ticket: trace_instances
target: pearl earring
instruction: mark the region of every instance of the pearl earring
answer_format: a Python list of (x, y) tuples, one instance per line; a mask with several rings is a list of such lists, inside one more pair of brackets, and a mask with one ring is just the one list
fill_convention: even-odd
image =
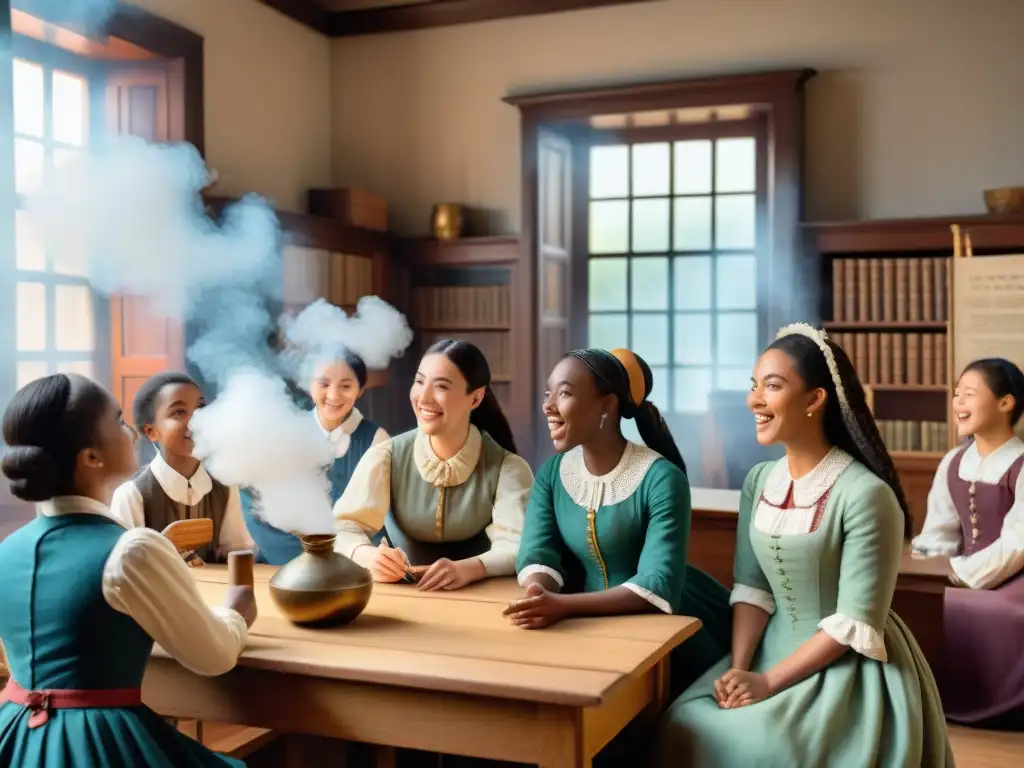
[(603, 430), (605, 423), (607, 417), (607, 413), (603, 413), (600, 420), (599, 428)]
[(809, 411), (805, 413), (807, 417), (810, 418), (813, 416), (813, 413)]

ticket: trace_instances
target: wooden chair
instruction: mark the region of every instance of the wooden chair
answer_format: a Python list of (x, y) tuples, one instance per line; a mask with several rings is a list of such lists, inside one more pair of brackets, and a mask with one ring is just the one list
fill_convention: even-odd
[(212, 519), (204, 519), (182, 520), (169, 524), (161, 533), (172, 542), (178, 552), (182, 553), (197, 549), (212, 543), (214, 531)]

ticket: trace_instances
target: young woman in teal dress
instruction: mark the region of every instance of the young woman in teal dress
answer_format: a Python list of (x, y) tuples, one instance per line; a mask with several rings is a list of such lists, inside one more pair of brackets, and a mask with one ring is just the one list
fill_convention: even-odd
[[(556, 455), (547, 460), (538, 472), (530, 498), (517, 565), (519, 583), (526, 588), (526, 596), (504, 610), (511, 623), (524, 629), (539, 629), (571, 616), (660, 612), (697, 616), (705, 625), (672, 656), (673, 687), (680, 689), (729, 652), (728, 590), (686, 561), (691, 518), (690, 489), (683, 459), (656, 406), (648, 400), (653, 384), (650, 369), (642, 359), (628, 350), (585, 350), (571, 351), (551, 372), (543, 405)], [(620, 430), (622, 418), (634, 419), (646, 446), (627, 441)]]
[(517, 455), (510, 427), (490, 386), (491, 373), (486, 358), (475, 345), (459, 340), (440, 340), (429, 348), (420, 361), (409, 396), (417, 420), (418, 428), (375, 445), (363, 457), (334, 508), (337, 550), (369, 570), (377, 582), (417, 579), (422, 590), (453, 590), (488, 577), (513, 575), (526, 502), (533, 477), (527, 462)]
[(15, 497), (39, 504), (37, 518), (0, 542), (0, 639), (7, 656), (11, 676), (0, 697), (0, 765), (16, 768), (122, 768), (127, 765), (158, 768), (242, 766), (241, 762), (217, 755), (184, 735), (142, 704), (140, 687), (154, 642), (200, 676), (229, 672), (242, 649), (257, 611), (251, 588), (231, 588), (225, 608), (206, 607), (186, 566), (169, 540), (154, 530), (142, 527), (126, 530), (107, 508), (115, 488), (130, 477), (137, 465), (133, 447), (137, 435), (123, 420), (119, 407), (107, 391), (82, 376), (57, 374), (30, 383), (16, 394), (3, 416), (3, 439), (8, 447), (1, 464)]
[(659, 768), (755, 765), (767, 768), (911, 768), (945, 768), (954, 765), (938, 690), (928, 665), (910, 631), (890, 609), (909, 520), (899, 480), (865, 401), (864, 391), (846, 354), (821, 332), (803, 323), (784, 328), (755, 366), (749, 400), (760, 445), (783, 444), (786, 457), (754, 467), (746, 478), (741, 499), (734, 573), (732, 654), (707, 672), (670, 706), (659, 736), (654, 764)]
[[(376, 423), (363, 417), (355, 403), (364, 393), (368, 378), (367, 365), (360, 356), (342, 346), (329, 353), (318, 355), (311, 367), (307, 393), (313, 404), (312, 415), (332, 447), (335, 461), (325, 469), (332, 504), (341, 497), (358, 463), (371, 447), (388, 439), (387, 433)], [(273, 526), (262, 518), (252, 489), (242, 492), (242, 511), (249, 532), (258, 548), (258, 560), (273, 565), (283, 565), (302, 553), (301, 546), (296, 536)]]

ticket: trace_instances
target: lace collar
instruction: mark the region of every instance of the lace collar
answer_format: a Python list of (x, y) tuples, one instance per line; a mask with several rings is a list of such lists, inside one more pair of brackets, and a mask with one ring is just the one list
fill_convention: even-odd
[(560, 465), (560, 478), (566, 491), (575, 503), (586, 509), (597, 509), (604, 505), (612, 505), (624, 501), (633, 494), (655, 461), (663, 457), (648, 447), (627, 441), (626, 447), (617, 465), (605, 475), (595, 476), (588, 471), (584, 461), (582, 447), (578, 446), (565, 454)]
[(776, 507), (781, 507), (785, 502), (791, 486), (793, 487), (793, 503), (795, 507), (806, 508), (814, 506), (833, 486), (838, 478), (853, 462), (853, 457), (841, 449), (833, 447), (811, 472), (796, 480), (791, 477), (787, 458), (780, 459), (770, 473), (763, 491), (764, 500)]
[(422, 478), (436, 487), (451, 487), (463, 484), (469, 479), (478, 464), (481, 453), (482, 440), (481, 435), (476, 426), (470, 425), (469, 434), (465, 443), (458, 453), (446, 460), (442, 460), (434, 453), (428, 436), (417, 430), (413, 452), (414, 462)]

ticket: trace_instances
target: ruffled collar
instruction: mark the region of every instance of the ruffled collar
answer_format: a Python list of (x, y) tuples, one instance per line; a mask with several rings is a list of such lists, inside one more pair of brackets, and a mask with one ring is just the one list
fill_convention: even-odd
[(481, 434), (475, 425), (470, 425), (468, 437), (465, 443), (458, 453), (446, 460), (440, 459), (431, 448), (429, 436), (417, 430), (413, 452), (415, 464), (422, 478), (435, 487), (450, 487), (463, 484), (470, 478), (480, 459), (482, 444)]
[(833, 447), (811, 472), (796, 480), (792, 479), (787, 458), (780, 459), (770, 473), (765, 483), (763, 494), (764, 500), (776, 507), (783, 507), (792, 486), (793, 492), (793, 506), (803, 508), (812, 507), (831, 489), (839, 477), (854, 461), (853, 457), (841, 449)]

